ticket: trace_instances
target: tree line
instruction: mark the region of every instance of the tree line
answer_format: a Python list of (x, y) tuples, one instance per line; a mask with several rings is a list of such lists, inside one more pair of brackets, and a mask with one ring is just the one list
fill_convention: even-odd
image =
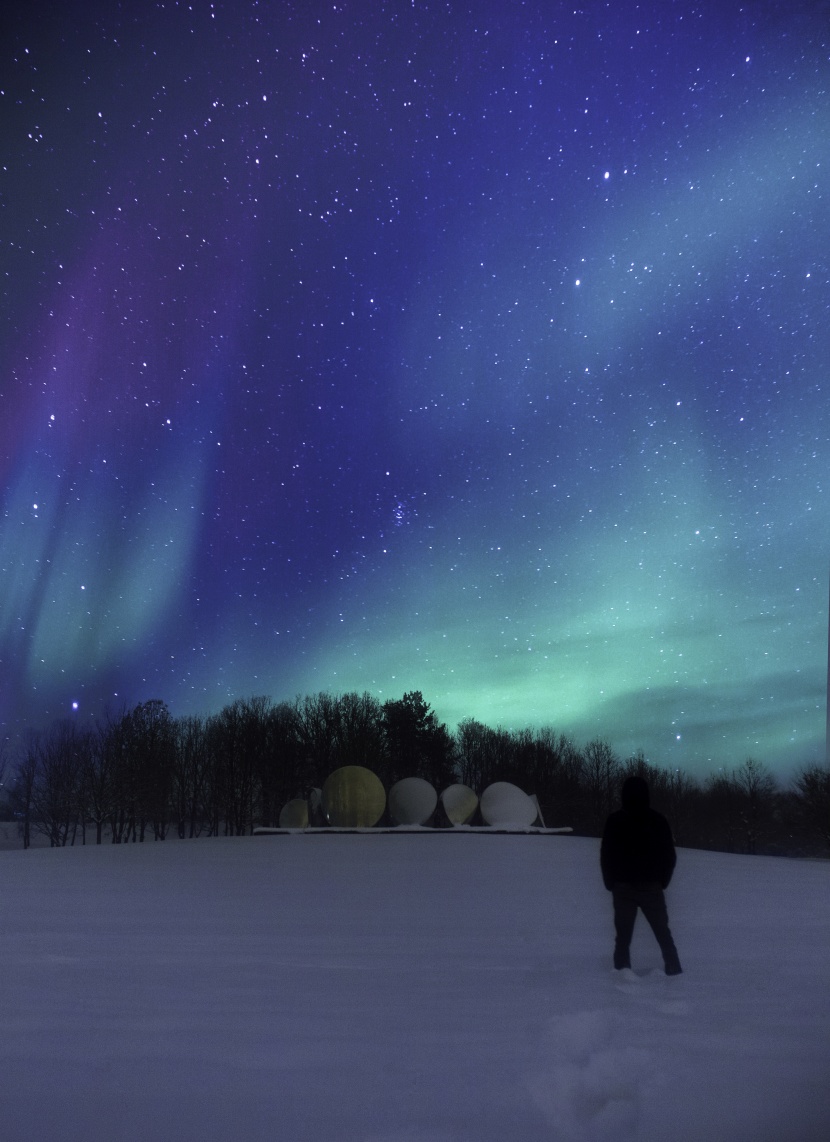
[(24, 848), (40, 833), (54, 846), (163, 840), (172, 833), (180, 838), (249, 834), (257, 826), (277, 826), (282, 807), (292, 798), (307, 797), (339, 766), (358, 763), (376, 772), (387, 790), (401, 778), (415, 776), (428, 780), (439, 791), (458, 781), (480, 794), (493, 781), (508, 781), (537, 796), (548, 826), (571, 826), (577, 835), (599, 836), (606, 816), (618, 805), (620, 784), (628, 774), (639, 773), (649, 781), (653, 806), (669, 817), (678, 845), (732, 852), (827, 856), (830, 848), (830, 774), (820, 765), (805, 766), (785, 788), (762, 763), (749, 758), (728, 772), (722, 770), (702, 780), (678, 770), (654, 766), (640, 754), (622, 760), (602, 738), (579, 747), (571, 738), (550, 728), (509, 731), (466, 718), (452, 734), (417, 690), (383, 703), (369, 693), (315, 694), (280, 703), (263, 696), (237, 700), (212, 716), (173, 717), (162, 700), (147, 701), (84, 728), (75, 721), (59, 721), (46, 730), (32, 733), (16, 759), (6, 759), (10, 777), (4, 815), (18, 824)]

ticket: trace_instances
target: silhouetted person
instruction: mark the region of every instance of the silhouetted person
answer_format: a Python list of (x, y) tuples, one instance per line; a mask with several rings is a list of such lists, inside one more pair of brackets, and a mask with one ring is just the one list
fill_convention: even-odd
[(615, 933), (614, 967), (618, 970), (630, 967), (630, 945), (638, 908), (642, 911), (653, 931), (662, 952), (667, 975), (678, 975), (682, 969), (669, 927), (664, 892), (671, 879), (676, 861), (675, 848), (668, 820), (650, 807), (647, 781), (633, 774), (623, 782), (621, 794), (622, 808), (608, 816), (601, 844), (601, 869), (605, 886), (613, 895)]

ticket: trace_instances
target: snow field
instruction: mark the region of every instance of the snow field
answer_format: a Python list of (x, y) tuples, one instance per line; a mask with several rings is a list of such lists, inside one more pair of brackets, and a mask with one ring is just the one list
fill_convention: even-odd
[(682, 851), (667, 901), (685, 975), (667, 980), (654, 939), (641, 917), (634, 934), (632, 973), (611, 971), (611, 903), (598, 875), (598, 841), (573, 837), (446, 835), (298, 835), (0, 853), (0, 987), (0, 1135), (8, 1142), (120, 1142), (224, 1139), (359, 1142), (495, 1142), (514, 1137), (540, 1142), (702, 1142), (815, 1142), (828, 1136), (830, 1056), (830, 864)]

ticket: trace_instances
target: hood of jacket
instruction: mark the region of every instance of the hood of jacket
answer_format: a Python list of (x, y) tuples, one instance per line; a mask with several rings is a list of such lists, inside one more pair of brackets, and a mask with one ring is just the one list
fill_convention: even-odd
[(645, 779), (637, 775), (632, 775), (626, 779), (622, 786), (621, 795), (622, 809), (631, 812), (641, 812), (649, 808), (650, 802), (648, 785)]

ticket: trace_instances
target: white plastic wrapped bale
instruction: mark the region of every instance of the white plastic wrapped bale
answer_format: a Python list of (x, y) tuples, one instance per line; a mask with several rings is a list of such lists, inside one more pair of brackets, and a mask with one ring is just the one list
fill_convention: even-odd
[(382, 816), (386, 806), (386, 794), (380, 779), (370, 770), (362, 766), (350, 765), (338, 769), (327, 778), (322, 790), (322, 805), (325, 818), (330, 826), (345, 828), (370, 828), (376, 825)]
[(478, 807), (479, 802), (476, 793), (466, 785), (459, 782), (450, 786), (442, 792), (440, 799), (445, 815), (452, 825), (465, 825), (471, 821)]
[(522, 791), (519, 787), (507, 782), (496, 782), (487, 787), (481, 797), (481, 813), (486, 824), (491, 826), (506, 827), (531, 827), (538, 816), (538, 809), (532, 798)]
[(399, 781), (391, 787), (388, 797), (389, 814), (394, 825), (424, 825), (429, 821), (435, 810), (438, 800), (437, 792), (431, 784), (423, 778), (409, 777)]
[(302, 829), (307, 828), (309, 824), (309, 811), (308, 802), (303, 799), (292, 799), (282, 807), (279, 817), (279, 828)]

